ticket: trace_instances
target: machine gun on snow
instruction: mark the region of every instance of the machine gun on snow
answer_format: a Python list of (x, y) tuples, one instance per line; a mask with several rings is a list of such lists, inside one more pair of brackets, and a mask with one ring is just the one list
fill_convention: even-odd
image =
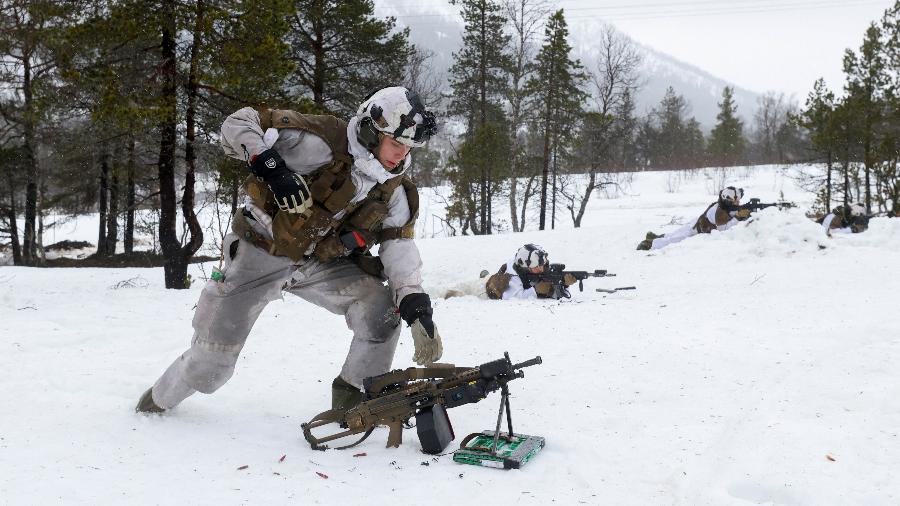
[[(504, 353), (504, 358), (485, 363), (476, 367), (457, 367), (447, 365), (396, 370), (364, 380), (364, 401), (349, 410), (331, 410), (318, 414), (302, 426), (303, 434), (313, 450), (324, 450), (328, 448), (325, 443), (362, 433), (361, 439), (335, 449), (346, 449), (357, 445), (366, 439), (379, 424), (389, 426), (387, 447), (399, 447), (402, 441), (402, 429), (411, 427), (408, 422), (415, 416), (417, 432), (424, 451), (431, 454), (441, 453), (455, 436), (445, 409), (478, 402), (494, 391), (501, 390), (502, 395), (497, 434), (505, 407), (510, 431), (506, 437), (512, 437), (508, 382), (525, 376), (521, 369), (542, 363), (541, 356), (516, 364), (511, 363), (508, 353)], [(332, 423), (338, 423), (345, 430), (321, 437), (312, 434), (312, 430)]]

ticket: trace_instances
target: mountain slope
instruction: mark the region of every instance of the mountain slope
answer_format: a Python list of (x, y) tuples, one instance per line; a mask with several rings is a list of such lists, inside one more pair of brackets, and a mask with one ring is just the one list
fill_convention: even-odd
[[(659, 103), (667, 87), (671, 86), (688, 100), (692, 108), (692, 113), (708, 131), (715, 123), (723, 87), (733, 85), (697, 67), (668, 55), (663, 51), (642, 45), (639, 41), (634, 41), (644, 58), (642, 73), (645, 82), (637, 97), (637, 114), (644, 114)], [(446, 76), (453, 61), (452, 54), (460, 48), (463, 25), (456, 6), (436, 4), (400, 4), (380, 2), (376, 11), (377, 15), (397, 17), (398, 26), (409, 27), (412, 42), (435, 53), (432, 63), (436, 72)], [(586, 69), (595, 71), (599, 48), (595, 46), (596, 35), (606, 24), (599, 19), (580, 18), (570, 22), (570, 42), (573, 47), (573, 55), (581, 60)], [(738, 114), (746, 121), (751, 119), (756, 106), (757, 93), (735, 86), (735, 99), (738, 106)]]

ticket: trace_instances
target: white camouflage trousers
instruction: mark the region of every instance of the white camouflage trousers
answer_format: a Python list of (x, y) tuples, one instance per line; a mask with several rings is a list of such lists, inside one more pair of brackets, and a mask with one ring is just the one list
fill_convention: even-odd
[(697, 230), (694, 228), (695, 223), (691, 222), (670, 233), (666, 233), (663, 237), (655, 239), (652, 242), (651, 250), (660, 249), (671, 244), (676, 243), (698, 234)]
[(283, 289), (333, 313), (343, 315), (353, 335), (349, 351), (339, 375), (350, 384), (361, 387), (364, 378), (389, 371), (400, 333), (399, 321), (384, 318), (394, 308), (390, 289), (377, 278), (363, 272), (354, 264), (344, 259), (323, 264), (313, 259), (297, 267), (289, 258), (274, 256), (233, 234), (228, 234), (224, 242), (223, 282), (208, 281), (201, 294), (193, 319), (194, 333), (190, 348), (175, 360), (152, 387), (152, 398), (157, 405), (168, 410), (198, 391), (209, 395), (225, 384), (233, 374), (237, 359), (257, 318), (268, 303), (280, 297)]

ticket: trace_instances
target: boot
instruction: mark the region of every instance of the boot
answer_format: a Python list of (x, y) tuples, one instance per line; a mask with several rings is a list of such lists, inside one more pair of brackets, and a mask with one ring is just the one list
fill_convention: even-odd
[(347, 411), (358, 404), (362, 401), (362, 392), (356, 387), (348, 383), (339, 376), (333, 380), (332, 387), (332, 409)]
[(639, 250), (650, 250), (652, 246), (652, 239), (645, 239), (639, 243), (636, 249)]
[(137, 405), (134, 410), (139, 413), (162, 413), (166, 410), (158, 406), (154, 401), (152, 397), (152, 386), (141, 396)]
[(655, 239), (661, 238), (665, 235), (658, 235), (650, 231), (651, 232), (647, 232), (645, 239), (651, 241)]

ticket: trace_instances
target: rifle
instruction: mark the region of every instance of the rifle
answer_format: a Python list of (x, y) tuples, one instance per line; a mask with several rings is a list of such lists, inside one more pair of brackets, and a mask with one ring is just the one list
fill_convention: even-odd
[[(364, 379), (364, 401), (347, 411), (332, 409), (319, 414), (301, 426), (306, 440), (314, 450), (325, 450), (327, 442), (363, 433), (361, 438), (350, 444), (335, 447), (341, 449), (354, 447), (366, 439), (378, 425), (387, 425), (389, 429), (387, 447), (400, 447), (403, 427), (412, 428), (408, 421), (415, 416), (420, 441), (426, 453), (439, 454), (454, 437), (445, 409), (478, 402), (497, 389), (502, 390), (501, 415), (505, 404), (511, 434), (511, 415), (509, 415), (508, 382), (524, 376), (523, 368), (543, 363), (540, 356), (517, 364), (511, 362), (508, 353), (504, 353), (504, 358), (485, 363), (477, 367), (456, 367), (446, 364), (423, 368), (410, 367), (404, 370), (397, 370)], [(322, 437), (312, 435), (312, 430), (330, 423), (338, 423), (345, 430)]]
[(798, 206), (792, 202), (782, 201), (771, 203), (762, 203), (759, 198), (752, 198), (746, 203), (738, 206), (738, 209), (746, 209), (755, 212), (770, 207), (777, 207), (780, 209), (793, 208)]
[(583, 291), (583, 280), (589, 277), (614, 277), (616, 275), (605, 270), (597, 269), (592, 272), (586, 271), (565, 271), (565, 264), (557, 263), (553, 263), (546, 267), (543, 273), (526, 273), (526, 280), (532, 285), (544, 281), (552, 283), (554, 288), (553, 298), (570, 298), (571, 294), (565, 285), (564, 281), (566, 274), (570, 274), (578, 281), (579, 291)]

